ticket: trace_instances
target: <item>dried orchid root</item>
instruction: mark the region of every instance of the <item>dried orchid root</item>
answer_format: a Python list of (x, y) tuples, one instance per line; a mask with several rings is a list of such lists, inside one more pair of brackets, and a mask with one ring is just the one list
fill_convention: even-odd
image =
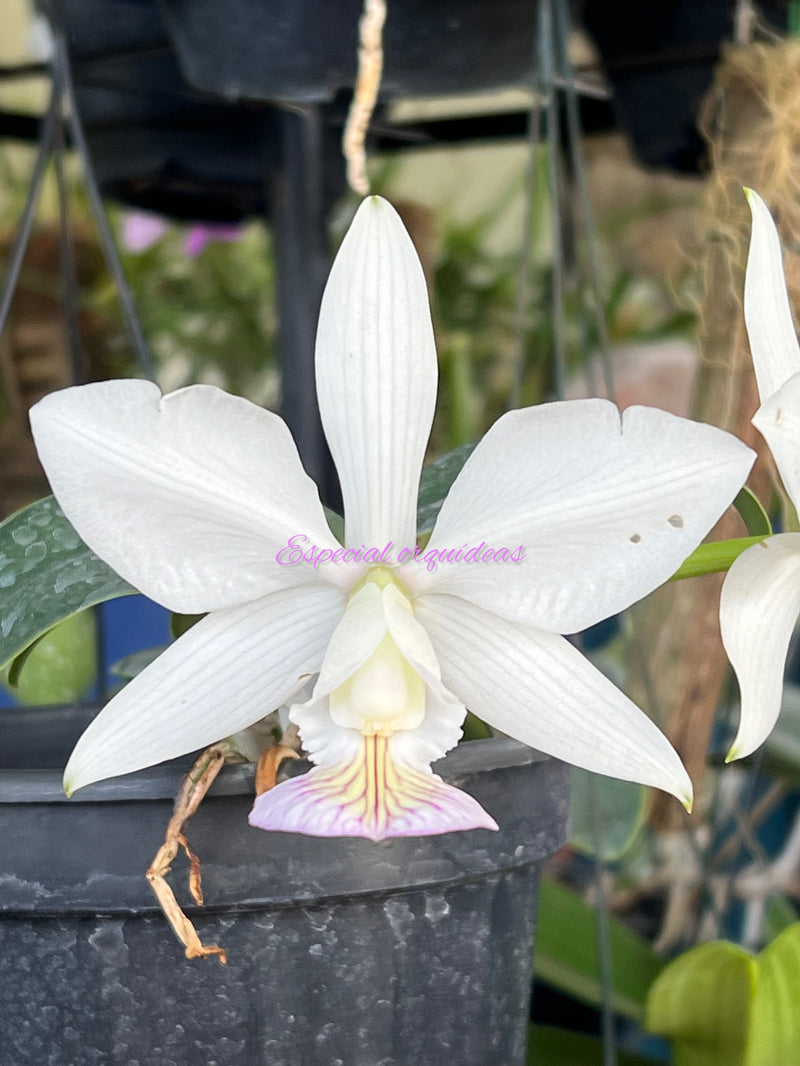
[(189, 846), (184, 830), (188, 821), (195, 812), (225, 762), (237, 758), (233, 748), (225, 742), (208, 747), (197, 760), (185, 779), (175, 802), (174, 811), (167, 828), (164, 841), (147, 872), (146, 876), (173, 931), (185, 948), (185, 954), (188, 959), (216, 955), (222, 964), (226, 964), (227, 958), (224, 949), (216, 945), (204, 946), (191, 922), (182, 911), (166, 878), (179, 851), (182, 847), (190, 863), (189, 886), (193, 898), (199, 906), (203, 901), (200, 860)]
[(368, 126), (377, 101), (383, 66), (382, 31), (386, 16), (386, 0), (364, 0), (364, 9), (359, 24), (358, 72), (353, 96), (343, 134), (342, 149), (347, 165), (347, 181), (353, 190), (363, 196), (368, 195), (370, 187), (366, 169), (365, 139)]
[(295, 750), (287, 746), (278, 744), (265, 749), (261, 754), (256, 767), (255, 784), (255, 791), (257, 796), (275, 787), (277, 780), (277, 774), (284, 759), (296, 759), (300, 757)]

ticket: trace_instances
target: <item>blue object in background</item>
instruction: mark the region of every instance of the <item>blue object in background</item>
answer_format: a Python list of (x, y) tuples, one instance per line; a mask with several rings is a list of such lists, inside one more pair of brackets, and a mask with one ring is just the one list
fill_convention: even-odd
[(170, 643), (171, 637), (169, 625), (171, 612), (141, 595), (121, 597), (103, 604), (99, 607), (101, 640), (100, 657), (103, 664), (102, 680), (107, 692), (112, 692), (121, 685), (120, 679), (111, 672), (111, 667), (121, 659), (135, 652)]

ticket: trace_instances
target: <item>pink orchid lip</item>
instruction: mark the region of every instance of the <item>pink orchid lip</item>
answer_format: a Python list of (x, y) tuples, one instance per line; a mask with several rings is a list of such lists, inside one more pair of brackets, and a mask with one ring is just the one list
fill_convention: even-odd
[(284, 781), (257, 798), (248, 820), (252, 827), (273, 831), (299, 832), (315, 836), (347, 837), (360, 836), (376, 841), (398, 836), (432, 835), (478, 828), (499, 830), (497, 823), (470, 795), (441, 780), (436, 774), (419, 770), (392, 758), (388, 737), (376, 734), (363, 737), (352, 762), (323, 767), (314, 767), (306, 774)]

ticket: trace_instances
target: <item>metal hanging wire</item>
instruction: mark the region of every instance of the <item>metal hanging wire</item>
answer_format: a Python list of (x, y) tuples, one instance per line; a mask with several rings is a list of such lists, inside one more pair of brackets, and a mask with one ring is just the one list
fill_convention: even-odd
[[(91, 212), (98, 234), (106, 265), (116, 285), (125, 325), (137, 364), (142, 375), (155, 381), (154, 362), (144, 336), (132, 293), (127, 281), (94, 173), (92, 163), (77, 106), (65, 37), (62, 29), (55, 24), (53, 53), (49, 68), (51, 83), (50, 99), (40, 127), (37, 152), (26, 199), (0, 291), (0, 334), (5, 328), (32, 231), (48, 163), (53, 158), (58, 197), (59, 219), (59, 249), (66, 318), (67, 347), (73, 378), (77, 383), (83, 379), (85, 370), (77, 316), (77, 276), (69, 213), (69, 189), (66, 176), (65, 157), (68, 142), (78, 151)], [(20, 77), (28, 73), (27, 65), (19, 68)]]
[[(133, 295), (127, 281), (96, 179), (76, 101), (65, 36), (58, 25), (54, 27), (54, 51), (48, 67), (35, 66), (35, 73), (50, 72), (51, 89), (48, 105), (40, 125), (37, 150), (26, 198), (0, 290), (0, 334), (7, 324), (28, 247), (48, 165), (52, 159), (58, 206), (58, 241), (65, 344), (72, 383), (79, 384), (86, 380), (87, 368), (79, 324), (79, 286), (70, 207), (70, 188), (67, 171), (68, 147), (77, 148), (92, 217), (96, 226), (106, 266), (116, 285), (124, 323), (138, 368), (144, 377), (155, 381), (154, 363), (142, 330)], [(98, 611), (96, 629), (96, 650), (98, 665), (96, 698), (103, 703), (107, 697), (104, 627)], [(17, 67), (18, 76), (25, 77), (32, 72), (32, 64)]]
[[(521, 404), (526, 368), (525, 352), (531, 327), (532, 257), (540, 235), (534, 230), (540, 196), (540, 154), (546, 153), (547, 189), (552, 264), (551, 268), (550, 305), (553, 334), (553, 391), (556, 398), (564, 398), (567, 373), (567, 337), (565, 302), (571, 273), (576, 279), (578, 312), (586, 323), (585, 335), (590, 338), (601, 362), (605, 396), (614, 401), (614, 384), (611, 366), (595, 225), (588, 190), (581, 143), (579, 105), (580, 85), (569, 54), (570, 25), (568, 4), (563, 0), (538, 0), (530, 83), (532, 97), (528, 120), (528, 163), (526, 171), (522, 242), (517, 285), (516, 321), (512, 350), (512, 383), (508, 405), (513, 408)], [(571, 232), (579, 235), (576, 241), (566, 239)]]
[[(551, 264), (550, 307), (553, 341), (553, 390), (557, 399), (564, 399), (567, 375), (567, 350), (566, 301), (569, 268), (576, 275), (579, 313), (587, 321), (584, 336), (591, 337), (601, 361), (605, 394), (614, 401), (614, 386), (599, 269), (594, 221), (589, 198), (582, 152), (577, 83), (569, 52), (569, 12), (566, 0), (538, 0), (531, 77), (532, 102), (528, 122), (528, 165), (526, 171), (522, 253), (519, 264), (510, 407), (521, 404), (526, 367), (525, 356), (531, 319), (532, 281), (532, 258), (538, 235), (534, 226), (540, 194), (540, 154), (546, 152), (547, 191)], [(592, 781), (593, 809), (592, 835), (595, 854), (595, 886), (603, 1045), (603, 1066), (617, 1066), (618, 1054), (613, 1005), (613, 968), (602, 856), (604, 829), (599, 791)]]

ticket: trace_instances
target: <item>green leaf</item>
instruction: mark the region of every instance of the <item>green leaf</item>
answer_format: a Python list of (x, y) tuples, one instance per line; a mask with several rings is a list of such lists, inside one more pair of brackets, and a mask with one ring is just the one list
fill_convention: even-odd
[(41, 641), (48, 635), (46, 633), (39, 637), (30, 645), (9, 663), (6, 670), (6, 684), (11, 688), (16, 689), (19, 684), (21, 674), (24, 666), (33, 651)]
[(766, 911), (764, 933), (767, 942), (773, 941), (786, 929), (797, 921), (799, 917), (797, 907), (785, 896), (774, 896), (768, 901)]
[[(686, 952), (668, 965), (654, 983), (648, 998), (645, 1026), (651, 1032), (671, 1039), (675, 1045), (674, 1066), (746, 1066), (745, 1052), (751, 1005), (756, 981), (757, 961), (751, 954), (735, 944), (718, 941), (701, 945)], [(786, 1061), (778, 1057), (771, 1061), (775, 1066)]]
[(751, 537), (762, 537), (772, 535), (773, 531), (771, 523), (766, 511), (757, 497), (748, 487), (744, 486), (733, 501), (733, 505), (739, 513)]
[(432, 530), (445, 497), (476, 445), (471, 443), (459, 447), (423, 469), (420, 482), (418, 502), (418, 533), (422, 535)]
[(647, 1005), (646, 1028), (674, 1041), (674, 1066), (800, 1066), (800, 921), (789, 926), (756, 958), (737, 945), (725, 942), (706, 943), (683, 954), (666, 967), (653, 985)]
[(758, 960), (757, 982), (752, 1008), (745, 1066), (800, 1066), (800, 922), (787, 929), (762, 952)]
[[(605, 862), (615, 862), (626, 852), (633, 842), (643, 821), (646, 798), (645, 789), (640, 785), (603, 776), (575, 767), (571, 767), (569, 834), (570, 843), (581, 852), (592, 857), (598, 857)], [(600, 854), (596, 854), (594, 823), (597, 816), (601, 833)]]
[(345, 530), (343, 517), (329, 508), (325, 507), (324, 510), (326, 521), (331, 531), (340, 544), (344, 544), (344, 540)]
[(190, 629), (206, 616), (205, 614), (183, 614), (175, 612), (171, 614), (169, 627), (171, 637), (176, 640)]
[[(534, 972), (540, 979), (581, 1001), (598, 1007), (602, 1000), (596, 912), (575, 893), (549, 878), (544, 878), (541, 883), (539, 912), (534, 957)], [(609, 920), (613, 980), (612, 999), (614, 1011), (636, 1020), (643, 1017), (648, 990), (664, 965), (664, 961), (656, 956), (649, 944), (612, 916)]]
[(97, 662), (96, 620), (93, 611), (85, 611), (70, 617), (39, 638), (32, 646), (14, 660), (9, 671), (9, 684), (15, 688), (15, 694), (21, 703), (28, 705), (43, 705), (74, 702), (84, 696), (96, 677)]
[(748, 548), (766, 539), (765, 535), (742, 538), (736, 538), (699, 545), (686, 559), (670, 580), (680, 580), (707, 574), (727, 571), (738, 556)]
[(491, 738), (492, 734), (490, 729), (483, 720), (479, 718), (471, 712), (468, 711), (463, 726), (463, 740), (468, 741)]
[(135, 589), (117, 575), (83, 543), (52, 497), (48, 497), (7, 518), (0, 526), (0, 666), (4, 666), (55, 625), (89, 607), (108, 600), (135, 593)]
[(127, 681), (135, 677), (154, 661), (165, 649), (169, 645), (164, 645), (138, 651), (122, 658), (111, 666), (111, 672), (116, 676)]
[[(529, 1066), (602, 1066), (603, 1060), (603, 1044), (601, 1038), (582, 1034), (570, 1030), (535, 1024), (530, 1026), (527, 1061)], [(619, 1050), (616, 1059), (618, 1066), (653, 1066), (654, 1060)]]

